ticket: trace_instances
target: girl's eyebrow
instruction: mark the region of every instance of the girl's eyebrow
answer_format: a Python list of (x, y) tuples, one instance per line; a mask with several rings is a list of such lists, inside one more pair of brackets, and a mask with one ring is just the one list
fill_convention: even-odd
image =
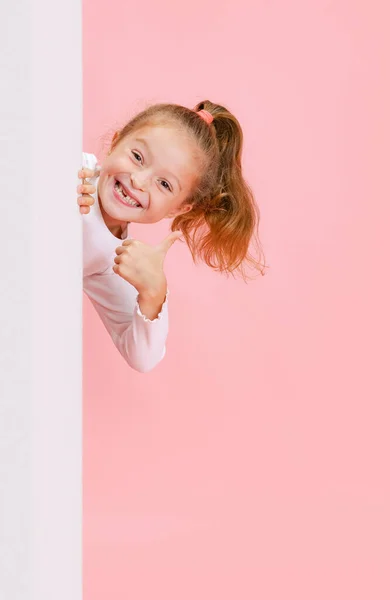
[(136, 138), (135, 141), (136, 142), (140, 143), (145, 146), (148, 152), (149, 152), (149, 148), (145, 140), (138, 138)]
[[(146, 149), (149, 155), (152, 156), (152, 154), (146, 140), (140, 138), (136, 138), (135, 141), (142, 144)], [(180, 190), (181, 191), (182, 190), (179, 179), (172, 173), (168, 171), (167, 174), (169, 177), (175, 179), (177, 183)]]

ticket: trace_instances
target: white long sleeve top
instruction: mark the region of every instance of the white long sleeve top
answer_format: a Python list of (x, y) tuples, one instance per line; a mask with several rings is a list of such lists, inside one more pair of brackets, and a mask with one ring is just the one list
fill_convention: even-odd
[[(148, 372), (161, 361), (165, 354), (165, 346), (168, 333), (168, 302), (167, 297), (158, 317), (152, 321), (143, 316), (138, 303), (138, 293), (135, 288), (112, 270), (116, 255), (115, 250), (126, 239), (131, 239), (128, 226), (124, 229), (121, 240), (114, 236), (105, 224), (100, 208), (96, 190), (94, 195), (95, 201), (88, 214), (82, 215), (83, 225), (83, 290), (89, 298), (118, 350), (129, 365), (139, 372)], [(93, 154), (83, 153), (83, 167), (95, 170), (97, 159)], [(97, 189), (99, 176), (88, 179)]]

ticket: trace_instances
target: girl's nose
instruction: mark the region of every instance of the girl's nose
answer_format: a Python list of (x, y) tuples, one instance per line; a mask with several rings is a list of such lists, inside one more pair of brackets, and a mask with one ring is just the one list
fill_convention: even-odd
[(144, 192), (147, 188), (147, 179), (148, 178), (144, 177), (141, 178), (139, 172), (137, 175), (133, 174), (132, 174), (130, 178), (134, 188), (139, 190)]

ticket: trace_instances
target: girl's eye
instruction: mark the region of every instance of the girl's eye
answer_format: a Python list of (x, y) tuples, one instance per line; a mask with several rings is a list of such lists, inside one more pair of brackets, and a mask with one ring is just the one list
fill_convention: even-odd
[(162, 186), (166, 189), (170, 191), (172, 191), (172, 189), (170, 185), (167, 181), (163, 180), (160, 182)]
[(142, 163), (142, 157), (138, 152), (134, 151), (132, 151), (133, 156), (135, 157), (136, 161)]

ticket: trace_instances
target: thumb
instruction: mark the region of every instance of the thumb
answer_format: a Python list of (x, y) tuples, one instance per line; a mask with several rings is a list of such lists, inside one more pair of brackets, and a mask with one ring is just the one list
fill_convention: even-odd
[(182, 235), (181, 231), (176, 231), (171, 233), (158, 245), (158, 249), (159, 249), (164, 253), (162, 254), (166, 254), (171, 247), (178, 239), (182, 237)]

